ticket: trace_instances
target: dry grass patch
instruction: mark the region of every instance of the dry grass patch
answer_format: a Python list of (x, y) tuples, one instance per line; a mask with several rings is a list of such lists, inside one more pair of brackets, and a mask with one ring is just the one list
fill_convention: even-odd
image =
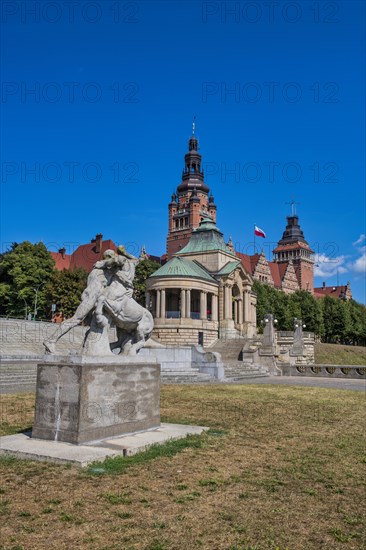
[(322, 364), (345, 365), (366, 365), (366, 347), (358, 346), (349, 346), (338, 344), (317, 343), (315, 346), (315, 364)]
[[(163, 420), (205, 425), (211, 428), (208, 434), (191, 439), (186, 445), (131, 460), (128, 467), (108, 468), (99, 463), (86, 470), (11, 459), (0, 459), (1, 491), (2, 549), (102, 549), (183, 550), (187, 549), (264, 550), (346, 550), (366, 548), (365, 534), (365, 478), (366, 456), (364, 442), (365, 402), (363, 393), (329, 389), (270, 386), (216, 386), (163, 386), (161, 403)], [(12, 417), (15, 428), (31, 425), (34, 395), (21, 396), (27, 413), (23, 419)], [(5, 396), (9, 407), (18, 400), (20, 396)]]

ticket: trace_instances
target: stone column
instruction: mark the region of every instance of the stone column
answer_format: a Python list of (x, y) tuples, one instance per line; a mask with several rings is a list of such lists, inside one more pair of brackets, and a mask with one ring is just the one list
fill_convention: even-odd
[(146, 291), (145, 298), (146, 303), (146, 307), (149, 311), (150, 309), (150, 292), (148, 291)]
[(186, 316), (186, 291), (183, 289), (181, 289), (180, 298), (180, 310), (181, 318), (185, 318)]
[(207, 292), (201, 291), (200, 296), (200, 319), (204, 319), (203, 320), (207, 319)]
[(212, 306), (212, 313), (211, 320), (213, 321), (217, 321), (218, 319), (218, 296), (216, 295), (212, 295), (212, 302), (211, 300)]
[(224, 319), (232, 319), (232, 291), (231, 287), (228, 285), (225, 288), (224, 310), (225, 314), (224, 315)]
[(234, 318), (235, 324), (238, 324), (239, 322), (239, 305), (240, 305), (238, 300), (236, 299), (234, 303)]
[(166, 314), (166, 293), (165, 289), (162, 289), (161, 292), (161, 312), (160, 316), (161, 318), (165, 318)]
[(243, 301), (241, 296), (240, 299), (238, 301), (238, 321), (239, 325), (242, 325), (243, 323)]
[(151, 294), (152, 302), (152, 312), (153, 316), (157, 317), (156, 306), (156, 291), (152, 291), (152, 296)]
[(190, 318), (191, 314), (191, 292), (190, 290), (186, 290), (186, 317), (189, 318)]
[(159, 318), (160, 318), (161, 308), (161, 292), (160, 290), (156, 290), (156, 317)]
[(251, 321), (250, 310), (250, 291), (246, 290), (244, 292), (244, 320), (245, 322), (249, 322)]

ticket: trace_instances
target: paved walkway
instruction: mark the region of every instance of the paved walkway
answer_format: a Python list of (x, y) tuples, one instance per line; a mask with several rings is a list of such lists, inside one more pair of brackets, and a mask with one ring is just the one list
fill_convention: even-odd
[(331, 388), (347, 390), (362, 391), (366, 392), (366, 380), (332, 378), (287, 376), (274, 376), (272, 377), (254, 378), (245, 380), (244, 384), (265, 384), (280, 385), (303, 386), (316, 387)]

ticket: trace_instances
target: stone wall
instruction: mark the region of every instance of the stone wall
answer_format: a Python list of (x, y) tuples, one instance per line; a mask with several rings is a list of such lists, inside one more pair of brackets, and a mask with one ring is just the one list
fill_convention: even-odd
[(315, 360), (314, 352), (315, 346), (315, 337), (313, 333), (307, 332), (303, 332), (303, 353), (300, 355), (293, 353), (294, 336), (293, 332), (278, 331), (276, 334), (276, 348), (277, 362), (278, 366), (285, 364), (295, 365), (300, 364), (314, 364)]
[(181, 327), (176, 328), (160, 327), (155, 327), (152, 334), (152, 338), (156, 339), (161, 343), (168, 346), (178, 346), (191, 345), (194, 341), (197, 345), (199, 341), (199, 332), (203, 332), (204, 337), (203, 346), (207, 347), (213, 344), (218, 338), (218, 329), (210, 329), (204, 328), (200, 329), (192, 328), (185, 328)]

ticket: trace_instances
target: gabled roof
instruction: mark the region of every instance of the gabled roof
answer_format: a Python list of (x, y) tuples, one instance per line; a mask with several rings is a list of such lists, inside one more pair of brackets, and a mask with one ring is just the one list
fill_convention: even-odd
[(217, 282), (206, 269), (195, 261), (185, 259), (178, 256), (174, 256), (169, 261), (162, 266), (149, 277), (152, 278), (170, 278), (175, 277), (180, 278), (185, 277), (199, 279), (217, 283)]
[(100, 252), (97, 252), (96, 243), (94, 242), (87, 244), (79, 246), (73, 253), (71, 257), (70, 266), (71, 269), (78, 268), (82, 268), (89, 272), (91, 271), (93, 267), (96, 262), (102, 259), (103, 254), (106, 250), (111, 249), (114, 251), (117, 251), (117, 247), (112, 240), (106, 240), (100, 242)]
[(55, 269), (60, 270), (67, 269), (70, 267), (71, 255), (65, 254), (60, 253), (62, 252), (50, 252), (50, 253), (52, 257), (55, 261)]
[(350, 292), (350, 289), (348, 285), (343, 285), (341, 286), (330, 286), (328, 287), (326, 286), (314, 288), (314, 294), (316, 298), (320, 298), (326, 296), (331, 296), (337, 298), (342, 298), (346, 296), (347, 291)]
[(268, 264), (273, 281), (276, 288), (281, 288), (282, 282), (282, 278), (281, 273), (279, 267), (281, 265), (275, 262), (268, 262)]
[(240, 260), (235, 260), (237, 261), (229, 262), (222, 267), (217, 274), (217, 275), (221, 276), (224, 275), (228, 275), (234, 271), (241, 263)]
[(249, 255), (244, 254), (237, 252), (236, 251), (236, 255), (240, 260), (243, 266), (247, 272), (252, 276), (254, 272), (260, 256), (259, 254)]

